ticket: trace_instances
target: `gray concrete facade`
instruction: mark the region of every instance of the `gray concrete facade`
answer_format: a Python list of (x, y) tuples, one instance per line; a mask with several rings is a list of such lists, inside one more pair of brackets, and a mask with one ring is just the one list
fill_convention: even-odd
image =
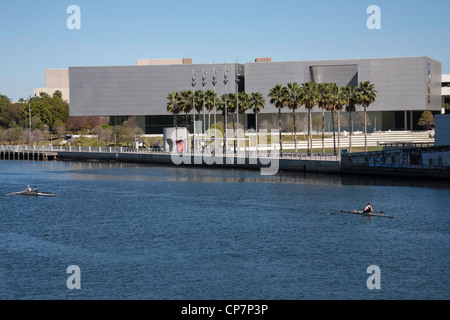
[[(69, 67), (71, 109), (70, 107), (71, 116), (134, 116), (157, 115), (168, 115), (166, 109), (167, 95), (175, 91), (192, 90), (192, 72), (195, 71), (196, 85), (194, 90), (202, 90), (202, 73), (206, 72), (206, 81), (205, 90), (213, 90), (212, 75), (215, 69), (217, 78), (216, 92), (220, 95), (225, 92), (224, 78), (225, 70), (227, 70), (228, 80), (226, 87), (227, 93), (236, 92), (236, 72), (240, 69), (239, 73), (244, 77), (244, 65), (231, 64), (168, 65), (140, 66), (90, 67)], [(240, 85), (243, 90), (243, 80)]]
[[(262, 122), (264, 118), (270, 122), (277, 110), (270, 102), (268, 95), (271, 88), (278, 84), (286, 85), (291, 82), (303, 83), (312, 81), (317, 83), (332, 82), (340, 86), (355, 85), (364, 81), (370, 81), (378, 92), (376, 101), (368, 110), (373, 124), (368, 124), (369, 130), (418, 130), (417, 121), (423, 111), (440, 112), (442, 105), (442, 63), (428, 57), (405, 57), (403, 58), (384, 58), (337, 60), (272, 62), (268, 59), (246, 64), (180, 64), (96, 67), (69, 67), (70, 99), (70, 108), (71, 116), (109, 116), (115, 118), (136, 116), (141, 126), (146, 127), (145, 131), (162, 133), (163, 127), (172, 125), (171, 115), (166, 111), (167, 95), (175, 91), (192, 90), (192, 73), (194, 69), (196, 82), (195, 90), (202, 90), (202, 76), (205, 71), (206, 83), (204, 90), (213, 89), (212, 76), (215, 70), (217, 79), (216, 94), (236, 92), (236, 73), (239, 68), (240, 79), (239, 91), (261, 92), (266, 100), (266, 105), (257, 121)], [(226, 69), (229, 80), (225, 89), (223, 82)], [(285, 108), (282, 112), (287, 118), (292, 111)], [(297, 113), (305, 115), (305, 108), (299, 108)], [(320, 112), (319, 108), (314, 108), (312, 112)], [(357, 107), (357, 112), (361, 112), (363, 107)], [(252, 112), (248, 112), (249, 120)]]
[[(360, 82), (369, 81), (374, 84), (378, 93), (376, 102), (371, 106), (369, 111), (440, 111), (441, 105), (441, 93), (442, 67), (440, 62), (427, 57), (408, 57), (406, 58), (391, 58), (315, 61), (297, 61), (285, 62), (251, 63), (245, 64), (245, 89), (247, 93), (258, 91), (267, 96), (271, 88), (278, 84), (286, 85), (290, 82), (304, 83), (311, 81), (319, 83), (324, 82), (333, 82), (341, 86), (356, 85)], [(269, 103), (267, 98), (266, 108), (261, 113), (275, 113), (278, 111)], [(430, 75), (430, 92), (428, 92), (428, 75)], [(430, 65), (430, 73), (428, 73), (428, 65)], [(358, 106), (357, 111), (363, 110)], [(306, 111), (300, 109), (299, 112)]]

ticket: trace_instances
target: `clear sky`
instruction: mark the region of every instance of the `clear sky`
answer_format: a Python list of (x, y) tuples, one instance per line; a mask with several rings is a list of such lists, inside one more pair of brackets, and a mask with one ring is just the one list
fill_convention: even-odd
[[(450, 0), (307, 0), (280, 0), (276, 1), (258, 0), (171, 0), (160, 1), (128, 0), (35, 0), (5, 1), (0, 3), (0, 92), (15, 100), (32, 94), (34, 88), (45, 87), (45, 69), (79, 66), (136, 65), (136, 59), (193, 58), (195, 63), (232, 62), (253, 62), (256, 57), (272, 57), (274, 61), (420, 56), (427, 56), (442, 62), (443, 73), (450, 73)], [(71, 4), (81, 8), (81, 30), (68, 30), (66, 23), (70, 15), (66, 11)], [(381, 30), (369, 30), (366, 23), (370, 15), (366, 11), (370, 5), (378, 5), (381, 10)]]

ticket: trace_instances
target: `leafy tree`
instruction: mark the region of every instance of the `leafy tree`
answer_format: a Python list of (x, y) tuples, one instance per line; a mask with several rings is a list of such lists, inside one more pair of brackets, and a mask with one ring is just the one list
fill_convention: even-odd
[(105, 141), (105, 144), (106, 146), (110, 145), (111, 141), (113, 140), (113, 136), (114, 132), (113, 131), (113, 127), (112, 127), (108, 125), (104, 125), (100, 126), (97, 126), (97, 127), (93, 129), (93, 132), (98, 135), (98, 139), (102, 141)]
[(20, 126), (15, 126), (15, 127), (7, 129), (5, 133), (5, 137), (9, 142), (10, 146), (13, 142), (16, 144), (20, 144), (20, 142), (25, 140), (26, 139), (24, 131)]
[(36, 130), (33, 130), (31, 135), (32, 137), (31, 145), (32, 144), (35, 142), (38, 147), (39, 143), (45, 139), (45, 136), (43, 131), (39, 129), (34, 129)]
[(52, 130), (56, 131), (58, 135), (60, 135), (64, 134), (66, 130), (66, 126), (63, 121), (59, 120), (61, 119), (56, 119), (54, 123), (53, 122)]
[(125, 121), (122, 126), (115, 126), (113, 130), (113, 131), (117, 136), (119, 140), (119, 142), (125, 142), (128, 146), (128, 144), (132, 144), (135, 140), (137, 136), (144, 134), (143, 130), (137, 125), (136, 119), (133, 117)]
[(315, 129), (316, 127), (316, 133), (318, 136), (319, 131), (323, 124), (323, 118), (321, 117), (314, 117), (312, 120), (312, 125)]
[(429, 111), (428, 110), (423, 112), (418, 122), (418, 125), (427, 129), (425, 130), (430, 130), (430, 128), (434, 127), (434, 118), (433, 114)]
[(362, 112), (358, 112), (360, 113), (357, 113), (355, 120), (354, 119), (355, 124), (359, 125), (363, 127), (366, 125), (369, 126), (372, 124), (371, 119), (369, 116), (364, 116), (366, 115)]

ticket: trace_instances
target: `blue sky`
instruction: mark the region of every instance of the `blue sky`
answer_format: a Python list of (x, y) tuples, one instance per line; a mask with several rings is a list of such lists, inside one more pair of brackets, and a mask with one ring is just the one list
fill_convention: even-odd
[[(34, 88), (45, 86), (45, 68), (65, 68), (75, 66), (136, 65), (136, 59), (193, 58), (195, 63), (232, 62), (252, 62), (257, 57), (271, 57), (276, 61), (416, 56), (428, 56), (442, 62), (443, 72), (450, 73), (450, 0), (347, 0), (343, 1), (329, 0), (304, 1), (300, 0), (239, 0), (144, 1), (132, 0), (122, 1), (84, 0), (1, 1), (0, 8), (0, 92), (15, 100), (32, 94)], [(81, 30), (69, 30), (65, 24), (70, 15), (65, 12), (70, 5), (78, 5), (81, 10)], [(378, 5), (381, 10), (381, 30), (369, 30), (365, 24), (370, 15), (366, 11), (370, 5)]]

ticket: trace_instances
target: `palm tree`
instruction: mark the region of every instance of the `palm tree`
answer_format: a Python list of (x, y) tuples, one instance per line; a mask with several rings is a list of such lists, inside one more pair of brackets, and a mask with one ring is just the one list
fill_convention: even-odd
[(360, 104), (363, 106), (364, 110), (364, 124), (365, 146), (365, 152), (367, 152), (367, 108), (372, 104), (375, 102), (377, 96), (377, 92), (374, 85), (368, 81), (365, 81), (360, 83), (358, 88), (359, 92)]
[[(246, 122), (244, 117), (247, 110), (249, 110), (251, 106), (250, 105), (250, 96), (244, 91), (238, 93), (238, 109), (237, 111), (239, 117), (239, 113), (240, 114), (242, 114), (243, 123), (244, 131), (246, 126), (245, 127)], [(239, 131), (236, 132), (237, 138), (238, 150), (240, 150), (240, 144), (241, 134), (239, 130), (240, 130), (240, 123), (238, 122), (237, 126), (237, 130)], [(245, 134), (244, 132), (243, 136), (245, 144), (246, 146), (245, 138)], [(242, 118), (238, 117), (238, 119)]]
[[(234, 93), (230, 93), (228, 94), (224, 94), (222, 95), (217, 103), (217, 109), (223, 113), (224, 119), (227, 119), (226, 115), (229, 113), (233, 113), (233, 129), (234, 127), (234, 114), (236, 110), (236, 98)], [(228, 125), (224, 120), (224, 142), (223, 147), (225, 152), (226, 152), (227, 142), (227, 129)]]
[(178, 114), (182, 111), (182, 97), (180, 93), (178, 92), (172, 92), (174, 93), (170, 93), (167, 97), (167, 101), (168, 100), (166, 105), (167, 109), (167, 111), (173, 114), (174, 116), (174, 125), (176, 129), (176, 141), (178, 141), (178, 137), (177, 132), (178, 134), (177, 125), (177, 118)]
[[(226, 101), (227, 107), (228, 112), (232, 114), (233, 135), (235, 135), (236, 131), (236, 113), (238, 108), (237, 107), (237, 97), (236, 93), (230, 93), (226, 95), (227, 97)], [(234, 145), (234, 153), (236, 153), (236, 141), (235, 137), (233, 137)]]
[[(239, 108), (238, 112), (243, 114), (244, 115), (245, 115), (245, 112), (251, 108), (251, 106), (250, 95), (243, 91), (244, 92), (239, 92)], [(238, 124), (238, 128), (239, 130), (239, 126)], [(242, 118), (245, 119), (244, 117)], [(244, 123), (245, 125), (245, 122)]]
[(352, 118), (352, 112), (356, 112), (356, 105), (358, 104), (359, 100), (359, 93), (358, 88), (352, 85), (348, 85), (345, 90), (346, 98), (346, 111), (349, 112), (349, 124), (350, 128), (349, 145), (349, 152), (352, 153), (352, 135), (353, 131)]
[(268, 97), (269, 95), (270, 99), (270, 103), (274, 105), (278, 110), (279, 128), (279, 134), (280, 152), (282, 155), (282, 142), (281, 121), (281, 109), (285, 106), (287, 102), (288, 90), (287, 88), (279, 84), (270, 90)]
[(212, 91), (214, 90), (207, 90), (204, 95), (205, 101), (205, 107), (208, 112), (208, 130), (211, 126), (211, 111), (215, 110), (214, 109), (214, 103), (216, 99), (217, 101), (218, 96), (217, 94)]
[(337, 113), (338, 137), (338, 153), (341, 154), (340, 135), (341, 137), (341, 117), (340, 112), (343, 111), (345, 105), (347, 105), (348, 101), (345, 87), (338, 87), (338, 98), (336, 106), (335, 104), (335, 109)]
[(167, 96), (167, 100), (168, 100), (166, 105), (167, 109), (167, 111), (173, 114), (174, 115), (173, 120), (174, 118), (174, 126), (177, 127), (177, 115), (182, 111), (181, 106), (182, 105), (181, 94), (178, 92), (172, 92)]
[(259, 92), (252, 92), (250, 96), (250, 103), (253, 107), (253, 111), (255, 115), (256, 133), (256, 151), (258, 151), (258, 115), (260, 112), (261, 108), (264, 108), (266, 102), (263, 95)]
[(300, 107), (302, 103), (303, 93), (302, 87), (297, 83), (288, 83), (287, 85), (288, 91), (289, 89), (288, 96), (288, 100), (287, 104), (288, 108), (292, 110), (293, 112), (294, 135), (294, 139), (295, 153), (297, 153), (297, 138), (296, 117), (296, 113), (295, 115), (296, 110)]
[(331, 83), (330, 85), (329, 83), (329, 101), (328, 110), (331, 111), (332, 125), (333, 135), (333, 139), (334, 153), (336, 156), (336, 145), (335, 128), (334, 117), (334, 113), (336, 109), (336, 105), (338, 104), (339, 98), (339, 88), (335, 83)]
[(203, 109), (203, 104), (204, 92), (201, 90), (196, 90), (194, 94), (195, 105), (195, 109), (198, 113), (198, 119), (200, 122), (201, 118), (201, 113)]
[(322, 130), (322, 154), (325, 154), (325, 142), (324, 144), (325, 136), (325, 110), (329, 110), (330, 106), (330, 84), (328, 83), (322, 83), (318, 84), (318, 105), (321, 110), (322, 108), (322, 120), (321, 124)]
[(312, 147), (312, 126), (311, 111), (318, 103), (319, 98), (318, 95), (318, 88), (316, 83), (312, 82), (310, 82), (302, 84), (303, 90), (303, 104), (308, 111), (308, 143), (307, 145), (308, 153), (311, 153)]
[(331, 83), (329, 89), (329, 97), (330, 101), (329, 110), (331, 111), (332, 119), (333, 132), (334, 152), (335, 156), (337, 154), (336, 145), (336, 126), (334, 116), (335, 111), (337, 114), (338, 138), (338, 149), (340, 154), (340, 129), (341, 119), (340, 113), (343, 109), (343, 107), (346, 103), (345, 101), (344, 88), (338, 86), (334, 83)]
[(188, 90), (185, 90), (180, 93), (181, 94), (182, 106), (182, 111), (185, 112), (186, 116), (186, 128), (188, 128), (188, 114), (192, 111), (193, 107), (193, 104), (192, 91)]

